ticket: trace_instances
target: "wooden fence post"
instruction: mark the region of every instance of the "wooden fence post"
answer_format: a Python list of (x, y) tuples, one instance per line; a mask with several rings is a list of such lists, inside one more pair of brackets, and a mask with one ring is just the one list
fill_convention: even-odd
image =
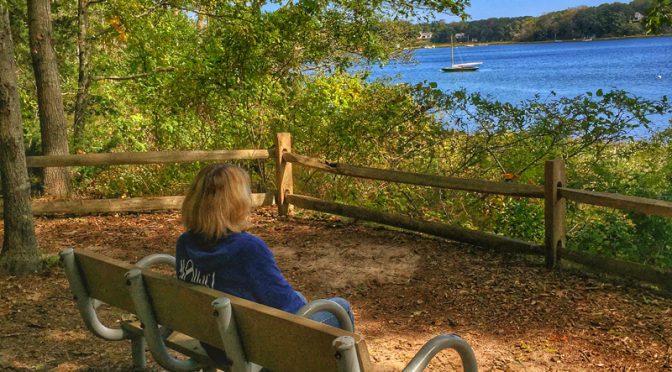
[(558, 250), (564, 249), (566, 245), (566, 229), (565, 222), (566, 200), (558, 195), (558, 187), (565, 187), (566, 182), (565, 169), (565, 165), (563, 160), (556, 159), (545, 162), (545, 183), (544, 187), (545, 191), (545, 228), (546, 266), (553, 269), (559, 261)]
[(283, 153), (291, 153), (291, 133), (276, 133), (275, 145), (276, 149), (275, 153), (276, 167), (276, 183), (277, 191), (276, 202), (278, 206), (278, 212), (279, 216), (287, 216), (290, 211), (290, 206), (285, 199), (285, 195), (293, 193), (293, 187), (292, 164), (283, 160)]

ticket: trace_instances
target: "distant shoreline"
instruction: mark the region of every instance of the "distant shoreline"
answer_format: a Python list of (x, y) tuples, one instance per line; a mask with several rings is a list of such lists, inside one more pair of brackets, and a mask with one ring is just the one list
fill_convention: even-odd
[[(523, 41), (506, 41), (465, 43), (466, 42), (455, 44), (456, 47), (466, 47), (467, 45), (474, 46), (502, 45), (523, 44), (544, 44), (564, 42), (570, 43), (577, 42), (587, 42), (596, 41), (615, 40), (648, 38), (667, 37), (671, 37), (672, 34), (661, 34), (659, 35), (638, 35), (614, 37), (596, 38), (592, 38), (591, 41), (586, 41), (582, 39), (566, 40)], [(429, 46), (429, 47), (442, 48), (451, 47), (451, 43), (435, 43), (437, 44), (427, 43), (411, 49), (424, 49)]]

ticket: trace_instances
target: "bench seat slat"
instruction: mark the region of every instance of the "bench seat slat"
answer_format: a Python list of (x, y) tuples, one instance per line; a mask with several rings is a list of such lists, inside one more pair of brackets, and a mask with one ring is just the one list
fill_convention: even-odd
[[(212, 300), (224, 296), (230, 298), (244, 350), (249, 361), (276, 371), (335, 371), (337, 367), (331, 343), (338, 336), (350, 336), (354, 338), (362, 370), (369, 370), (369, 357), (364, 340), (358, 335), (309, 320), (299, 316), (222, 293), (213, 289), (191, 284), (152, 271), (144, 270), (143, 277), (158, 322), (172, 329), (217, 347), (223, 347), (211, 305)], [(132, 265), (97, 254), (81, 250), (76, 252), (76, 258), (91, 296), (119, 308), (134, 313), (134, 308), (129, 294), (124, 275)]]

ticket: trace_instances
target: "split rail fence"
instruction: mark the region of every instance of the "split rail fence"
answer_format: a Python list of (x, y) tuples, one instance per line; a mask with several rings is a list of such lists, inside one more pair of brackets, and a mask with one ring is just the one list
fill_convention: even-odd
[[(672, 291), (672, 272), (632, 262), (567, 249), (565, 215), (567, 201), (632, 211), (649, 215), (672, 217), (672, 203), (660, 200), (568, 188), (566, 182), (564, 162), (560, 160), (546, 161), (544, 186), (497, 182), (406, 172), (333, 163), (293, 153), (291, 147), (291, 134), (277, 133), (275, 147), (269, 150), (187, 151), (136, 153), (116, 153), (27, 157), (27, 167), (55, 167), (101, 165), (145, 164), (272, 159), (276, 162), (276, 192), (253, 194), (255, 206), (277, 203), (280, 216), (288, 215), (292, 206), (305, 209), (363, 220), (490, 248), (500, 251), (545, 256), (546, 267), (553, 268), (557, 266), (561, 258), (611, 274), (641, 280)], [(332, 202), (294, 193), (292, 169), (293, 165), (344, 176), (480, 193), (539, 199), (545, 199), (545, 240), (543, 244), (516, 239), (436, 222), (418, 220), (403, 215), (386, 213), (355, 206)], [(116, 212), (134, 212), (179, 209), (184, 197), (178, 196), (161, 197), (33, 202), (33, 214), (82, 214)]]

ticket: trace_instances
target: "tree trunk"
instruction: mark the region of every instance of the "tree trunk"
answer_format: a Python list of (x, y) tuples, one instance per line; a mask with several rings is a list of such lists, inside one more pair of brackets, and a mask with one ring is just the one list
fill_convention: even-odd
[(75, 105), (73, 132), (73, 146), (75, 151), (82, 150), (82, 139), (85, 127), (86, 115), (88, 103), (89, 75), (89, 70), (88, 66), (89, 60), (89, 47), (87, 38), (88, 28), (88, 0), (78, 0), (78, 39), (77, 37), (79, 62), (78, 71), (78, 87)]
[[(50, 0), (28, 0), (28, 9), (30, 44), (33, 68), (36, 80), (42, 143), (42, 151), (44, 155), (63, 155), (68, 154), (67, 127), (61, 93), (59, 77), (56, 57), (51, 38), (52, 30), (50, 16)], [(49, 195), (59, 198), (64, 198), (68, 196), (71, 188), (69, 170), (65, 168), (44, 168), (44, 180), (45, 192)]]
[(32, 214), (29, 183), (26, 165), (24, 142), (19, 99), (17, 87), (16, 69), (14, 57), (14, 50), (10, 29), (8, 9), (0, 4), (0, 173), (2, 181), (4, 224), (4, 239), (2, 249), (0, 253), (0, 270), (14, 274), (20, 274), (32, 272), (41, 268), (40, 256), (35, 236)]

